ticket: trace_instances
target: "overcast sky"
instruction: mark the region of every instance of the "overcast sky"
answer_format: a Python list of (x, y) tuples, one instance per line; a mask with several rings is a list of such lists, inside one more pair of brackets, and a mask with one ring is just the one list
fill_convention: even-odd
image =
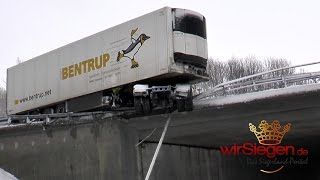
[(92, 0), (88, 1), (82, 0), (54, 0), (50, 1), (38, 0), (0, 0), (0, 20), (1, 24), (0, 33), (0, 86), (5, 87), (6, 73), (7, 68), (15, 65), (18, 57), (24, 61), (108, 28), (165, 6), (189, 9), (196, 11), (204, 15), (207, 21), (208, 51), (210, 57), (226, 60), (232, 56), (241, 57), (252, 55), (262, 58), (270, 56), (289, 59), (294, 64), (301, 64), (307, 62), (320, 61), (320, 0), (314, 0), (191, 0), (152, 1), (148, 0)]

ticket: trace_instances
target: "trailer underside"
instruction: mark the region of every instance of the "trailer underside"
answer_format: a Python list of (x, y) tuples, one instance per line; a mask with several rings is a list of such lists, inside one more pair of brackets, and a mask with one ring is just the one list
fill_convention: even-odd
[(209, 77), (188, 73), (173, 72), (165, 74), (142, 80), (134, 82), (128, 84), (113, 88), (107, 89), (93, 93), (54, 103), (47, 106), (41, 107), (34, 109), (22, 112), (17, 114), (23, 115), (28, 114), (50, 114), (54, 113), (75, 112), (95, 111), (100, 110), (114, 110), (126, 108), (131, 107), (129, 108), (134, 108), (134, 103), (133, 86), (137, 84), (146, 84), (150, 87), (157, 86), (170, 86), (175, 87), (179, 83), (192, 84), (200, 82), (207, 81)]

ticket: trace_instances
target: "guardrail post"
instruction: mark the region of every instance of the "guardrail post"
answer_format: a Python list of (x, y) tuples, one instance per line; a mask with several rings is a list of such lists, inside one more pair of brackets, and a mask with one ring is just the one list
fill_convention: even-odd
[(284, 87), (288, 87), (287, 86), (286, 80), (284, 75), (282, 75), (282, 80), (284, 83)]
[(50, 117), (48, 116), (46, 116), (46, 123), (50, 123)]
[(31, 122), (29, 117), (27, 115), (26, 122), (28, 124), (32, 123)]
[(223, 92), (222, 90), (224, 97), (226, 94), (226, 90), (224, 85), (222, 88)]
[(253, 81), (253, 85), (254, 91), (257, 91), (257, 89), (255, 81)]
[(11, 117), (9, 117), (7, 121), (8, 124), (11, 124)]

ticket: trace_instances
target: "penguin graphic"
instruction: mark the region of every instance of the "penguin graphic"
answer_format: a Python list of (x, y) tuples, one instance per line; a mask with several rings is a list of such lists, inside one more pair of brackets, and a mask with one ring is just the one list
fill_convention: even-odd
[(132, 66), (131, 64), (131, 69), (134, 68), (138, 67), (139, 65), (135, 58), (135, 56), (146, 40), (150, 38), (150, 37), (145, 34), (141, 34), (136, 40), (133, 36), (136, 32), (138, 29), (138, 28), (131, 30), (131, 42), (132, 42), (126, 50), (122, 50), (118, 52), (117, 61), (117, 62), (120, 61), (121, 58), (125, 57), (131, 60)]

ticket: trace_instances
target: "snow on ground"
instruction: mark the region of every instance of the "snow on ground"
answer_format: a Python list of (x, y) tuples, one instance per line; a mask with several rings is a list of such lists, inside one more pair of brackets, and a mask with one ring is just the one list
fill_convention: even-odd
[(0, 180), (18, 180), (18, 179), (9, 173), (4, 170), (0, 168)]
[(240, 103), (244, 103), (252, 101), (261, 99), (265, 99), (280, 96), (298, 94), (320, 90), (320, 84), (308, 84), (310, 85), (293, 86), (285, 88), (279, 89), (274, 89), (263, 91), (237, 95), (232, 95), (219, 97), (208, 99), (201, 100), (194, 102), (195, 107), (198, 109), (206, 107), (215, 106), (220, 106), (230, 104)]

